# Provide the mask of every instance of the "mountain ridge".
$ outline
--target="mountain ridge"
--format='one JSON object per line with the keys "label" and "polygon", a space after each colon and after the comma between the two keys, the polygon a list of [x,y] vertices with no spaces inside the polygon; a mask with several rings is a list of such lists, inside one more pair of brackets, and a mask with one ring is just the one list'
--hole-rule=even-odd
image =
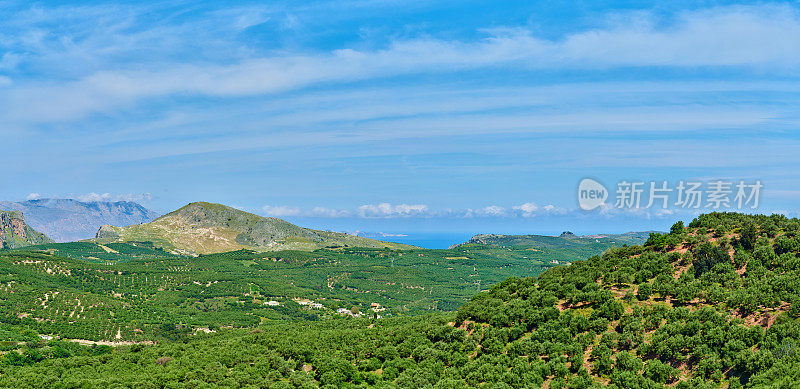
{"label": "mountain ridge", "polygon": [[270,251],[291,249],[308,251],[328,246],[355,246],[371,248],[389,248],[393,249],[412,248],[413,246],[381,241],[340,233],[303,228],[278,218],[261,216],[220,204],[205,202],[193,202],[147,223],[122,227],[107,225],[101,226],[93,240],[100,242],[149,241],[169,251],[185,255],[209,254],[244,249],[252,249],[260,251]]}
{"label": "mountain ridge", "polygon": [[98,228],[104,224],[127,225],[149,222],[159,216],[157,213],[135,202],[125,201],[108,202],[98,201],[88,202],[71,199],[44,198],[18,202],[4,201],[0,202],[0,209],[23,212],[29,225],[57,242],[68,242],[91,238],[95,235]]}

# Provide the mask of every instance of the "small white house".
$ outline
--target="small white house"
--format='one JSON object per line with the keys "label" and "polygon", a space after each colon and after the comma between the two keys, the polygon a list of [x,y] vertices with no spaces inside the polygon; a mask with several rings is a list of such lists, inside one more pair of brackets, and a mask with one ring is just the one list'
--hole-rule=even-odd
{"label": "small white house", "polygon": [[273,301],[268,301],[264,303],[265,305],[272,306],[280,306],[280,303],[277,301],[271,300]]}

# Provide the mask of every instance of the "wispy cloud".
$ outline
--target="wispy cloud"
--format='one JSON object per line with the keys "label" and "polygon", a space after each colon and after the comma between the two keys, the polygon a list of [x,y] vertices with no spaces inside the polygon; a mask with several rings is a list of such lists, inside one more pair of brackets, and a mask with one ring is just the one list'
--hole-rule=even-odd
{"label": "wispy cloud", "polygon": [[[523,69],[594,69],[628,67],[746,67],[793,73],[800,64],[800,53],[793,48],[800,47],[800,18],[796,9],[786,6],[740,7],[736,6],[681,13],[668,20],[661,20],[652,14],[640,13],[610,21],[603,27],[574,32],[558,39],[545,39],[524,28],[497,28],[485,31],[485,37],[474,40],[447,40],[430,37],[391,41],[386,47],[371,50],[344,47],[326,52],[310,52],[298,51],[266,56],[245,56],[233,63],[209,63],[201,58],[186,62],[165,56],[158,66],[149,65],[140,70],[100,69],[72,80],[16,84],[0,94],[3,108],[0,114],[7,119],[37,122],[66,121],[78,119],[95,112],[104,112],[132,105],[142,100],[174,95],[236,97],[278,93],[305,87],[421,73],[455,72],[497,67]],[[150,43],[147,38],[128,43],[131,50]],[[239,20],[233,24],[240,27],[253,22]],[[107,26],[120,35],[125,29]],[[108,31],[97,30],[94,34],[102,34]]]}
{"label": "wispy cloud", "polygon": [[276,217],[308,217],[331,218],[429,218],[433,217],[456,218],[483,218],[532,217],[550,215],[561,215],[571,212],[566,209],[552,205],[539,207],[531,203],[510,207],[504,207],[496,205],[491,205],[474,209],[470,208],[460,209],[432,209],[423,204],[400,204],[380,203],[362,205],[354,209],[336,209],[324,207],[316,207],[309,209],[304,209],[300,207],[284,206],[265,206],[261,208],[265,215]]}
{"label": "wispy cloud", "polygon": [[570,210],[550,204],[540,207],[534,203],[530,202],[515,206],[511,209],[518,215],[522,217],[534,217],[542,215],[561,215],[566,214],[569,212],[574,212],[574,210]]}
{"label": "wispy cloud", "polygon": [[69,197],[73,197],[79,201],[88,202],[109,202],[126,201],[135,202],[152,200],[152,195],[149,193],[128,193],[122,194],[100,193],[90,193],[73,196],[66,196]]}
{"label": "wispy cloud", "polygon": [[421,216],[427,214],[429,210],[427,205],[419,204],[402,204],[394,205],[387,203],[381,203],[376,205],[370,204],[360,206],[357,211],[357,215],[360,217],[408,217]]}
{"label": "wispy cloud", "polygon": [[26,200],[37,200],[45,198],[62,199],[72,199],[84,202],[117,202],[121,201],[138,202],[149,201],[153,199],[153,196],[149,193],[122,193],[114,194],[106,192],[107,193],[97,193],[93,192],[82,194],[71,194],[59,195],[55,194],[47,195],[33,191],[26,196]]}
{"label": "wispy cloud", "polygon": [[300,208],[295,207],[281,206],[267,206],[262,207],[263,212],[268,216],[275,217],[288,217],[299,216],[303,213]]}
{"label": "wispy cloud", "polygon": [[272,206],[268,205],[261,208],[267,216],[282,217],[291,217],[296,216],[311,217],[334,218],[354,217],[361,218],[384,218],[407,217],[426,217],[432,214],[426,205],[420,204],[399,204],[393,205],[389,203],[381,203],[377,204],[368,204],[362,205],[354,209],[336,209],[324,207],[314,207],[310,209],[302,209],[298,207],[282,206]]}

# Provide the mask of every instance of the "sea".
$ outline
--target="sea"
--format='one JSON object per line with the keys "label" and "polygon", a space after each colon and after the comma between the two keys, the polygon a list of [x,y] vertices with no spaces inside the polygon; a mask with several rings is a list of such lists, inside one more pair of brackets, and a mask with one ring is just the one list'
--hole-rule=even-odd
{"label": "sea", "polygon": [[393,242],[407,244],[429,249],[446,249],[452,245],[467,242],[475,233],[469,233],[436,232],[434,232],[436,233],[404,233],[403,236],[383,236],[375,239]]}

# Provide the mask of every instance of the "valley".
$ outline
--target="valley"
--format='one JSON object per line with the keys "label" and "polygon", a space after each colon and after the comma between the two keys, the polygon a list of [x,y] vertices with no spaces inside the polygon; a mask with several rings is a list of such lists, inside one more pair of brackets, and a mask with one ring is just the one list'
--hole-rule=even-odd
{"label": "valley", "polygon": [[[393,317],[455,310],[475,294],[511,276],[535,276],[547,269],[562,264],[601,252],[611,246],[611,242],[579,244],[556,236],[547,248],[525,244],[499,247],[475,244],[443,250],[412,249],[400,250],[347,247],[333,247],[311,251],[258,251],[245,250],[194,256],[181,256],[169,253],[146,242],[106,243],[81,242],[35,245],[0,254],[0,282],[7,286],[0,310],[9,317],[43,334],[91,340],[119,339],[141,341],[160,338],[160,327],[165,324],[178,325],[194,331],[200,328],[248,327],[275,320],[314,320],[338,315],[337,311],[343,309],[368,317]],[[316,301],[315,309],[298,302]]]}
{"label": "valley", "polygon": [[[171,387],[263,387],[286,388],[343,387],[514,387],[585,388],[605,386],[630,388],[759,387],[796,382],[800,357],[793,350],[800,340],[798,317],[800,219],[712,212],[685,225],[677,222],[669,233],[651,233],[643,244],[612,247],[587,259],[556,265],[548,257],[524,258],[540,251],[555,255],[557,238],[574,251],[575,237],[480,236],[448,250],[339,248],[269,252],[240,251],[191,257],[129,259],[101,262],[53,256],[36,246],[1,253],[2,351],[0,386],[37,387],[42,381],[83,387],[150,386],[156,381]],[[552,246],[515,246],[533,240],[549,241]]]}

